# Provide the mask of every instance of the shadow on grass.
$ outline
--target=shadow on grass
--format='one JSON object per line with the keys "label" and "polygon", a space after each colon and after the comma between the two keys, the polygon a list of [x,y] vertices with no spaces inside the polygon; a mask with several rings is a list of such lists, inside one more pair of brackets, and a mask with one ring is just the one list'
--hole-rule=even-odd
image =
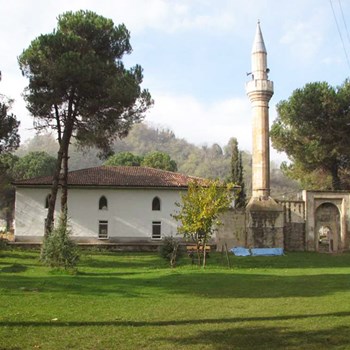
{"label": "shadow on grass", "polygon": [[[250,268],[254,269],[259,268],[287,269],[314,268],[331,268],[350,267],[350,253],[348,252],[340,254],[333,254],[310,252],[286,252],[284,256],[259,256],[237,257],[232,254],[229,255],[231,266],[235,268]],[[224,265],[224,263],[226,258],[220,253],[216,253],[213,260],[218,264]],[[218,259],[220,255],[221,259]]]}
{"label": "shadow on grass", "polygon": [[28,268],[29,267],[19,264],[11,264],[10,266],[6,266],[1,269],[0,272],[7,273],[18,273],[26,271]]}
{"label": "shadow on grass", "polygon": [[244,322],[262,322],[262,323],[270,321],[274,322],[279,321],[301,320],[325,317],[350,317],[350,311],[346,312],[323,313],[315,314],[288,315],[274,316],[242,317],[221,318],[215,319],[199,319],[177,320],[151,321],[129,321],[125,320],[105,321],[36,321],[0,321],[0,326],[17,327],[40,327],[44,326],[61,327],[80,327],[84,326],[88,327],[111,326],[122,327],[126,326],[137,327],[157,327],[192,325],[215,324],[233,324]]}
{"label": "shadow on grass", "polygon": [[[348,348],[350,327],[344,326],[322,328],[316,331],[306,330],[297,330],[288,326],[267,326],[265,322],[278,322],[289,321],[293,325],[293,321],[303,320],[311,322],[316,318],[318,322],[324,318],[345,317],[350,317],[350,311],[333,313],[306,315],[297,315],[262,317],[244,317],[217,319],[201,319],[158,321],[93,321],[89,322],[63,321],[42,322],[38,321],[0,321],[0,327],[14,328],[19,327],[26,328],[43,327],[43,331],[55,328],[110,327],[118,328],[131,327],[135,329],[133,335],[137,336],[136,328],[147,327],[199,326],[189,335],[180,334],[175,337],[158,337],[155,330],[153,340],[156,349],[158,342],[172,344],[172,349],[193,347],[197,349],[201,347],[219,350],[234,349],[341,349]],[[204,329],[208,325],[217,325],[216,330]],[[252,322],[251,326],[247,327],[246,322]],[[118,332],[118,329],[111,329],[111,332]]]}
{"label": "shadow on grass", "polygon": [[11,249],[7,249],[9,250],[5,250],[0,253],[0,259],[4,259],[8,258],[13,259],[19,259],[23,260],[32,259],[39,259],[40,252],[39,250],[35,251],[27,251],[29,250],[23,251]]}
{"label": "shadow on grass", "polygon": [[[103,277],[115,277],[119,276],[119,277],[123,276],[127,276],[140,275],[140,272],[105,272],[107,273],[101,272],[91,272],[83,271],[79,271],[76,273],[78,276]],[[147,273],[152,273],[152,271],[147,271],[149,272],[142,272],[143,275]]]}
{"label": "shadow on grass", "polygon": [[0,274],[0,284],[3,290],[14,291],[24,288],[29,290],[38,289],[42,293],[56,293],[90,295],[106,295],[111,294],[123,297],[142,297],[151,294],[164,295],[176,295],[183,294],[197,296],[204,298],[274,298],[297,297],[315,297],[329,295],[339,292],[350,290],[350,280],[348,274],[331,274],[288,276],[252,274],[210,273],[202,274],[194,273],[178,274],[180,273],[154,274],[150,273],[128,274],[122,273],[115,275],[109,273],[105,276],[77,275],[59,275],[39,277],[33,277],[18,275]]}
{"label": "shadow on grass", "polygon": [[228,328],[217,331],[212,330],[206,331],[199,331],[198,335],[184,338],[184,337],[161,338],[157,340],[173,343],[175,348],[184,347],[189,348],[200,345],[206,346],[210,345],[211,349],[221,350],[232,349],[326,349],[345,349],[345,346],[349,346],[349,336],[350,326],[343,326],[319,331],[293,330],[288,327],[270,327]]}
{"label": "shadow on grass", "polygon": [[[150,268],[154,267],[158,268],[161,267],[159,257],[156,256],[152,259],[147,259],[147,260],[140,258],[138,261],[137,258],[124,261],[115,258],[110,260],[102,260],[90,258],[83,258],[79,264],[79,267],[88,267],[96,269],[105,268],[119,269],[128,268]],[[166,267],[165,263],[163,267]]]}
{"label": "shadow on grass", "polygon": [[[338,254],[324,254],[308,252],[287,252],[285,256],[275,256],[241,257],[237,257],[232,254],[229,255],[230,263],[233,269],[282,269],[287,270],[291,269],[314,268],[340,268],[344,267],[348,268],[350,265],[350,253]],[[157,253],[134,253],[130,254],[124,253],[117,252],[105,254],[101,260],[101,255],[83,255],[78,267],[99,269],[106,268],[119,269],[140,268],[154,268],[161,269],[169,267],[169,263],[160,258]],[[211,253],[207,261],[207,269],[227,268],[227,258],[220,253]],[[192,260],[185,254],[178,263],[179,267],[188,267],[192,265]]]}

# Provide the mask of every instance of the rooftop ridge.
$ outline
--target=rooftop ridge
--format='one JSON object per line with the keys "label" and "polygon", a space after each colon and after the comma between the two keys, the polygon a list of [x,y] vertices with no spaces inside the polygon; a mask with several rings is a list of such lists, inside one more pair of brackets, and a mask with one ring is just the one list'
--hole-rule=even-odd
{"label": "rooftop ridge", "polygon": [[[68,172],[68,186],[99,186],[122,187],[187,187],[191,181],[197,181],[203,183],[207,181],[206,179],[176,172],[148,167],[136,166],[113,166],[104,165],[87,168],[74,170]],[[47,186],[52,184],[52,176],[44,176],[23,180],[15,181],[12,183],[16,186]]]}

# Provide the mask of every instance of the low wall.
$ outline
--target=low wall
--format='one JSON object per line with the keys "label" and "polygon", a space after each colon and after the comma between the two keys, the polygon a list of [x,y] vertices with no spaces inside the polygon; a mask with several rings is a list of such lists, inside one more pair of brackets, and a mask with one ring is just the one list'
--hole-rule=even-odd
{"label": "low wall", "polygon": [[284,223],[284,227],[283,231],[284,235],[284,246],[285,250],[290,251],[302,251],[306,250],[306,231],[305,218],[306,214],[305,201],[277,201],[283,207]]}
{"label": "low wall", "polygon": [[[269,228],[265,228],[264,239],[263,244],[270,246],[275,246],[282,247],[288,251],[302,251],[306,250],[305,217],[305,201],[277,201],[281,208],[281,215],[279,215],[279,224],[274,227]],[[245,209],[231,209],[220,217],[223,224],[218,230],[215,236],[215,241],[218,252],[225,248],[225,243],[228,249],[236,246],[251,247],[258,247],[256,240],[252,241],[247,222],[249,222],[249,215]]]}
{"label": "low wall", "polygon": [[290,251],[303,251],[306,249],[305,240],[305,223],[300,223],[286,222],[283,230],[284,236],[284,246],[285,250]]}
{"label": "low wall", "polygon": [[226,212],[219,217],[222,223],[219,227],[214,240],[217,247],[217,251],[221,251],[225,248],[225,244],[228,249],[237,246],[246,246],[246,215],[244,209],[231,209]]}

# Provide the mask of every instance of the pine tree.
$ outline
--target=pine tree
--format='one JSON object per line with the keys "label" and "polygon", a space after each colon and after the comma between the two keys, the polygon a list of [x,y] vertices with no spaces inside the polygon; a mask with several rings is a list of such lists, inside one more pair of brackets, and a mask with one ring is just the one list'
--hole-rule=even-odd
{"label": "pine tree", "polygon": [[231,181],[235,184],[241,187],[241,189],[238,195],[236,202],[236,207],[241,208],[245,206],[246,199],[245,186],[243,178],[243,173],[242,154],[239,150],[238,147],[238,143],[237,139],[233,138],[231,142],[231,150],[232,154],[231,155]]}

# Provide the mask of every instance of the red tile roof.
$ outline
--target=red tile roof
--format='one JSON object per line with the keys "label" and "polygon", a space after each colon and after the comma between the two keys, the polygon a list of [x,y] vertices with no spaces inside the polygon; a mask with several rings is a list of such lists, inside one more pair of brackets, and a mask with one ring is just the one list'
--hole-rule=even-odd
{"label": "red tile roof", "polygon": [[[178,173],[151,168],[138,166],[102,166],[98,167],[95,167],[68,172],[68,186],[99,186],[122,187],[169,187],[186,188],[191,181],[196,181],[200,183],[204,183],[205,179],[185,175]],[[47,186],[52,184],[52,178],[50,175],[45,177],[40,177],[13,182],[15,186],[26,187]]]}

